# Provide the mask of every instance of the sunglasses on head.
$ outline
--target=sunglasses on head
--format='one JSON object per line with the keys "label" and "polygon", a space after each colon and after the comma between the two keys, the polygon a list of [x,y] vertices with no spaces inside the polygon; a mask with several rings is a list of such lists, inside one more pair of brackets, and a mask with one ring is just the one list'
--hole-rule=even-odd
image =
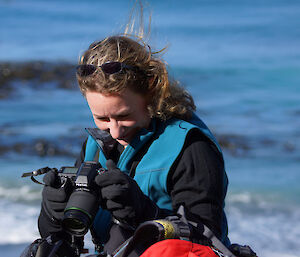
{"label": "sunglasses on head", "polygon": [[98,66],[91,64],[86,64],[78,65],[76,69],[77,69],[77,74],[82,77],[88,76],[94,73],[97,69],[97,68],[101,68],[103,72],[110,75],[111,74],[113,74],[121,72],[125,69],[134,70],[132,71],[137,71],[138,69],[137,67],[120,62],[107,62],[103,64],[99,66]]}

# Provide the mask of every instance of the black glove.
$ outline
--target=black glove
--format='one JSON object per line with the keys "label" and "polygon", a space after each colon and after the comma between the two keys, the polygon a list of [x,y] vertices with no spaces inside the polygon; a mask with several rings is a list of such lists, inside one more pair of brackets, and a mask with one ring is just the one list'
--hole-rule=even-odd
{"label": "black glove", "polygon": [[57,173],[57,169],[51,169],[47,167],[42,169],[50,169],[45,175],[43,179],[45,185],[42,194],[42,209],[46,214],[51,221],[55,224],[60,224],[63,214],[65,208],[71,192],[71,184],[69,180],[65,180],[63,184],[62,184],[60,179]]}
{"label": "black glove", "polygon": [[100,192],[102,199],[101,204],[102,208],[106,209],[111,212],[114,217],[118,220],[126,223],[132,226],[136,226],[140,223],[144,221],[154,219],[158,217],[159,213],[159,209],[156,204],[145,195],[134,180],[126,174],[118,169],[115,164],[112,160],[108,160],[106,165],[108,170],[105,172],[96,176],[95,180],[96,184],[100,187]]}

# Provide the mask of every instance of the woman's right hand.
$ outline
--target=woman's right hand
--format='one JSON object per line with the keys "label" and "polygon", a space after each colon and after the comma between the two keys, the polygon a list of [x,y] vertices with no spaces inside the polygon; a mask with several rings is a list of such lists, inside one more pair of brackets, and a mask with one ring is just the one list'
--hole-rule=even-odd
{"label": "woman's right hand", "polygon": [[59,224],[63,217],[64,211],[71,192],[71,184],[69,180],[62,182],[57,172],[56,168],[51,169],[47,167],[45,169],[49,170],[45,175],[43,179],[45,185],[42,194],[42,208],[50,220],[55,224]]}

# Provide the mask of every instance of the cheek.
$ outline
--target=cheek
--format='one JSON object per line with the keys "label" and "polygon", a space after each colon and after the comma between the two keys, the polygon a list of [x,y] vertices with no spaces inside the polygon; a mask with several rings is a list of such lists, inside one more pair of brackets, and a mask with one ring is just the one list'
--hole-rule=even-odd
{"label": "cheek", "polygon": [[134,127],[138,126],[138,124],[136,120],[127,120],[129,121],[125,121],[119,122],[119,124],[120,126],[130,128],[130,127]]}
{"label": "cheek", "polygon": [[149,110],[144,109],[142,111],[141,109],[137,117],[136,118],[136,119],[139,124],[139,126],[146,128],[148,127],[151,119],[149,114],[148,111]]}

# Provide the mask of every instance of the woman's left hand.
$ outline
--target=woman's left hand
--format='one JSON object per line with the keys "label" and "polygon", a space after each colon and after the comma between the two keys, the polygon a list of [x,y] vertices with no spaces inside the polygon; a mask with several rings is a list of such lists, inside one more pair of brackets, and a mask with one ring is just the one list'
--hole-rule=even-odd
{"label": "woman's left hand", "polygon": [[108,160],[106,165],[107,167],[107,171],[103,173],[96,176],[95,181],[100,188],[101,202],[101,207],[110,211],[115,218],[120,221],[128,224],[132,226],[136,226],[140,223],[144,221],[154,219],[158,217],[159,211],[158,206],[143,193],[137,184],[136,181],[123,172],[118,169],[115,164],[112,160]]}

